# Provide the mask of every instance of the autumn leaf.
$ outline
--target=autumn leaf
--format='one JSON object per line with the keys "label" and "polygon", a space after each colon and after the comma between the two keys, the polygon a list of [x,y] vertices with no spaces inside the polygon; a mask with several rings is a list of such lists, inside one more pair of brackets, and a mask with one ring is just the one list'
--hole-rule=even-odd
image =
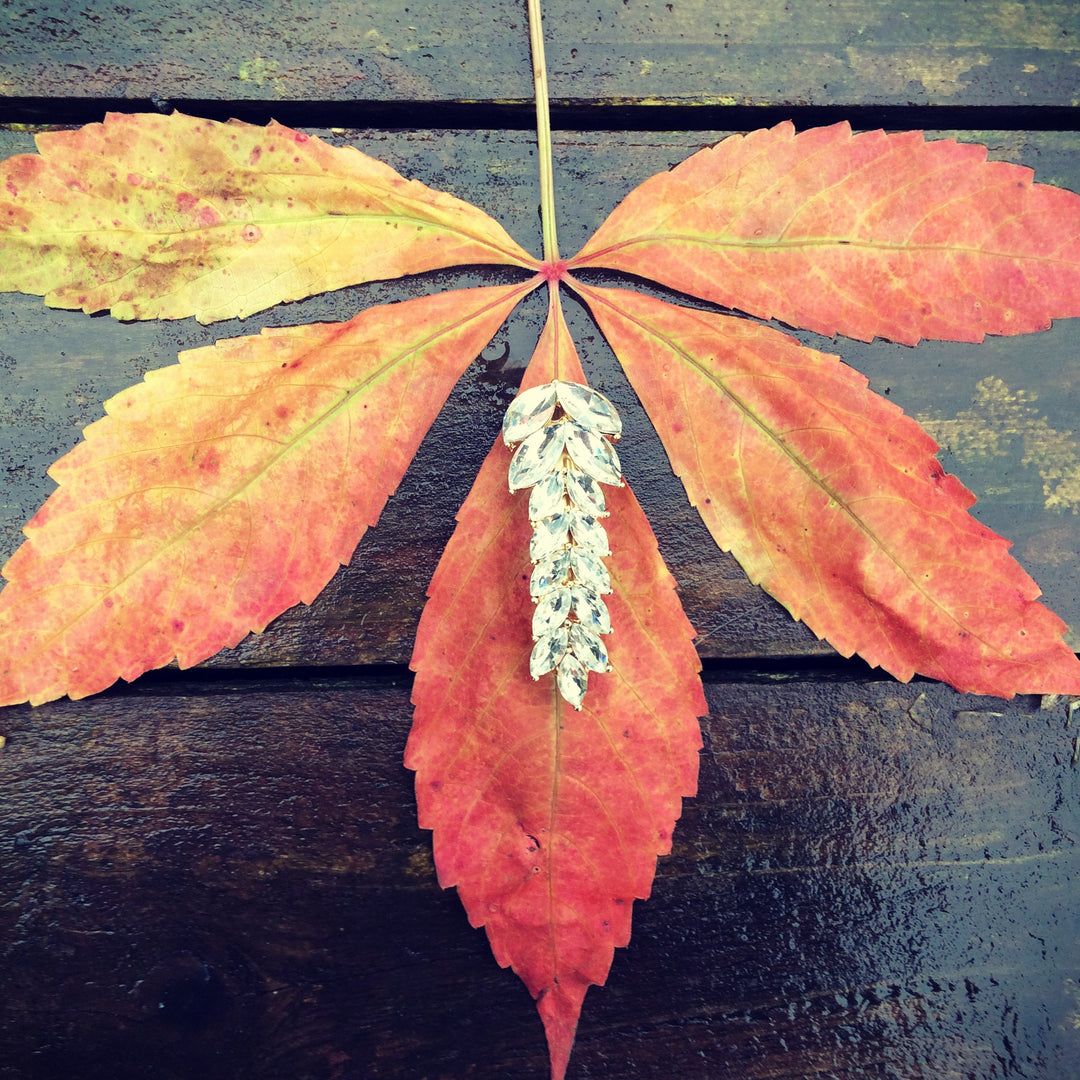
{"label": "autumn leaf", "polygon": [[519,285],[456,291],[370,309],[348,322],[272,330],[183,353],[179,365],[148,373],[145,381],[106,402],[107,417],[86,428],[84,441],[49,470],[60,486],[25,529],[28,539],[3,568],[9,582],[0,593],[0,704],[85,696],[175,659],[185,668],[265,627],[274,616],[298,602],[311,602],[378,517],[459,376],[535,281]]}
{"label": "autumn leaf", "polygon": [[[610,673],[592,675],[582,711],[567,707],[550,678],[530,679],[531,624],[528,493],[508,491],[509,452],[500,438],[484,462],[432,581],[413,656],[415,717],[405,764],[415,770],[420,825],[432,829],[440,885],[456,886],[473,926],[484,926],[498,963],[512,966],[536,1000],[548,1036],[554,1080],[564,1075],[583,997],[589,986],[605,982],[614,948],[628,943],[632,901],[649,895],[657,855],[669,853],[681,797],[695,793],[700,736],[695,718],[706,711],[689,627],[648,523],[629,488],[606,488],[610,544]],[[522,389],[553,380],[585,381],[553,290],[548,324],[522,382]]]}
{"label": "autumn leaf", "polygon": [[[917,672],[983,693],[1080,692],[1080,663],[1062,641],[1063,623],[1036,601],[1039,588],[1008,555],[1008,544],[967,515],[974,497],[936,462],[933,439],[837,360],[753,320],[590,285],[578,273],[595,268],[642,276],[707,302],[826,334],[904,341],[1027,332],[1080,312],[1080,195],[1033,183],[1031,170],[987,161],[983,147],[835,126],[796,133],[791,123],[727,139],[631,191],[573,260],[558,258],[552,209],[550,144],[540,141],[544,261],[533,258],[482,210],[411,180],[351,147],[339,148],[280,125],[223,124],[179,115],[127,116],[38,138],[39,152],[0,163],[1,288],[41,293],[49,304],[134,318],[232,318],[330,289],[468,263],[528,272],[528,280],[373,308],[344,323],[271,330],[196,350],[106,403],[107,414],[51,472],[60,487],[29,524],[0,596],[0,703],[86,695],[172,660],[191,666],[318,593],[379,515],[456,380],[527,291],[549,283],[549,318],[521,387],[585,381],[559,305],[560,284],[578,291],[618,356],[705,525],[756,581],[844,655],[856,654],[906,680]],[[649,896],[657,857],[668,852],[683,798],[695,792],[703,697],[692,633],[647,521],[628,487],[606,488],[607,661],[591,669],[579,711],[550,674],[532,679],[531,514],[528,492],[509,490],[510,450],[498,439],[481,469],[431,584],[413,655],[415,720],[407,749],[422,826],[431,829],[440,884],[457,889],[473,926],[484,926],[496,958],[522,977],[546,1026],[554,1080],[564,1076],[585,992],[606,980],[615,948],[629,942],[632,901]],[[567,458],[556,458],[556,497],[569,499]],[[572,426],[553,406],[539,441]],[[599,453],[614,463],[613,425],[595,436]]]}
{"label": "autumn leaf", "polygon": [[721,548],[732,551],[748,574],[843,655],[856,653],[906,682],[916,672],[948,682],[960,690],[1009,697],[1054,686],[1061,692],[1080,693],[1080,666],[1061,638],[1065,624],[1037,601],[1038,587],[1007,552],[1010,544],[966,513],[975,497],[938,465],[934,440],[896,406],[870,391],[866,379],[833,357],[805,347],[787,335],[748,320],[680,307],[627,290],[596,289],[576,283],[641,399],[690,498]]}
{"label": "autumn leaf", "polygon": [[0,242],[4,250],[0,289],[42,294],[50,306],[110,311],[120,319],[178,318],[195,315],[202,323],[243,316],[279,303],[358,283],[462,264],[505,264],[535,269],[538,265],[486,212],[401,175],[353,147],[335,148],[317,138],[274,123],[263,127],[232,121],[226,124],[175,114],[110,114],[103,124],[36,136],[40,154],[15,156],[0,165]]}
{"label": "autumn leaf", "polygon": [[1031,169],[986,159],[986,147],[947,140],[924,142],[922,132],[864,132],[854,136],[846,123],[799,132],[787,121],[769,129],[731,137],[692,156],[670,171],[652,176],[629,194],[569,263],[570,270],[593,265],[638,274],[703,299],[830,336],[838,333],[865,341],[877,336],[913,345],[922,337],[981,342],[985,334],[1015,334],[1048,328],[1052,319],[1080,314],[1080,194],[1032,182]]}

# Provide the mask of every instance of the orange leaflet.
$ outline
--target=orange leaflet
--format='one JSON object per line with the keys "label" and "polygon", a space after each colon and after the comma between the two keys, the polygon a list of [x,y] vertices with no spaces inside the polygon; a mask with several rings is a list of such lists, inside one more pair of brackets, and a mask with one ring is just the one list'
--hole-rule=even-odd
{"label": "orange leaflet", "polygon": [[626,197],[569,265],[606,267],[638,274],[723,305],[829,335],[839,333],[865,341],[878,336],[913,345],[922,337],[980,342],[985,334],[1014,334],[1048,328],[1053,318],[1080,315],[1080,194],[1033,182],[1030,168],[986,160],[986,147],[945,140],[924,143],[921,132],[852,134],[847,123],[799,132],[788,123],[730,138],[645,181]]}
{"label": "orange leaflet", "polygon": [[40,155],[20,155],[0,164],[0,241],[4,251],[0,289],[43,294],[51,306],[111,311],[119,319],[196,317],[203,322],[244,316],[272,305],[355,284],[463,264],[507,264],[535,269],[538,264],[486,212],[403,176],[352,147],[334,148],[315,137],[272,123],[265,128],[235,121],[224,124],[174,113],[170,116],[111,114],[103,124],[37,136]]}
{"label": "orange leaflet", "polygon": [[906,681],[916,672],[945,681],[962,690],[1010,697],[1019,692],[1080,693],[1080,663],[1062,641],[1063,622],[1035,600],[1039,588],[1007,553],[1009,544],[966,513],[975,498],[937,463],[935,442],[895,406],[870,391],[864,378],[832,357],[804,347],[786,335],[747,320],[682,308],[629,291],[590,288],[575,283],[619,358],[660,435],[675,470],[720,547],[733,552],[750,576],[844,655],[855,653]]}
{"label": "orange leaflet", "polygon": [[[692,635],[648,523],[628,488],[606,488],[613,594],[607,598],[614,632],[606,639],[613,671],[591,675],[582,712],[563,702],[550,675],[533,682],[529,674],[531,631],[528,494],[507,491],[509,452],[498,439],[458,516],[458,525],[432,581],[413,656],[415,717],[405,763],[416,771],[420,824],[432,830],[440,885],[456,886],[473,926],[485,926],[496,960],[518,972],[535,998],[547,1032],[555,1080],[565,1072],[582,1001],[588,986],[605,982],[615,948],[628,943],[632,901],[649,895],[657,855],[668,853],[682,797],[695,793],[700,735],[695,718],[706,711]],[[559,312],[547,327],[523,381],[522,388],[556,379],[585,381]]]}
{"label": "orange leaflet", "polygon": [[178,366],[161,369],[107,403],[108,416],[85,429],[86,439],[49,471],[60,486],[24,530],[29,538],[3,569],[10,582],[0,593],[0,703],[84,696],[177,658],[185,668],[233,644],[296,602],[311,602],[352,550],[398,484],[426,431],[460,375],[535,281],[519,285],[456,291],[367,310],[346,323],[271,330],[184,353]]}

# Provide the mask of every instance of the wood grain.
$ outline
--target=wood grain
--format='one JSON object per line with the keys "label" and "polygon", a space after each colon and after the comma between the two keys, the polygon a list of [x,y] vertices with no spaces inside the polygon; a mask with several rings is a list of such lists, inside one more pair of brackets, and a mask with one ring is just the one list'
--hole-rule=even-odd
{"label": "wood grain", "polygon": [[[1074,106],[1080,13],[1068,0],[985,0],[965,4],[918,0],[900,5],[862,0],[833,5],[776,0],[718,5],[707,0],[641,0],[583,5],[573,0],[549,0],[544,4],[552,98],[562,103],[740,105],[897,105]],[[9,0],[0,23],[0,90],[12,108],[15,99],[184,99],[242,102],[416,102],[421,124],[423,102],[529,102],[532,92],[523,5],[516,0],[490,0],[474,8],[437,0],[367,0],[359,3],[295,0],[272,10],[246,0],[129,0],[124,4],[92,0],[74,7],[64,0]]]}

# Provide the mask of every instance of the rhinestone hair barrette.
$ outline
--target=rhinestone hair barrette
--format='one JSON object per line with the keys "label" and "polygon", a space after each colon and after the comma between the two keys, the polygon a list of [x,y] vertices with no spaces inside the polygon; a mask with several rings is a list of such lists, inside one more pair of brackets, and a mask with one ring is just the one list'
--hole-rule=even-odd
{"label": "rhinestone hair barrette", "polygon": [[530,671],[534,681],[554,669],[559,693],[572,707],[581,710],[589,673],[610,671],[606,646],[601,638],[613,630],[603,596],[611,592],[610,575],[602,559],[611,553],[601,519],[608,516],[601,484],[622,486],[620,462],[611,441],[621,434],[621,420],[607,397],[584,385],[558,380],[524,391],[510,405],[503,420],[503,437],[508,448],[518,444],[509,464],[509,485],[511,492],[531,487],[528,513],[533,530],[529,554],[534,567],[529,588],[534,603]]}

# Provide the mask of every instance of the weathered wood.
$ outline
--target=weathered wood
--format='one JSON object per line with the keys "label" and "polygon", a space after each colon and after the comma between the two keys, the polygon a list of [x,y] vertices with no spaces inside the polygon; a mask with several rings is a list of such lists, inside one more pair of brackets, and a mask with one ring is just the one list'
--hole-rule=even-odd
{"label": "weathered wood", "polygon": [[[918,0],[899,5],[881,0],[855,0],[842,4],[790,3],[780,0],[719,4],[706,0],[625,0],[619,3],[583,5],[573,0],[548,0],[544,3],[552,97],[568,103],[847,105],[907,104],[1069,106],[1075,104],[1080,12],[1069,0],[984,0],[965,4]],[[67,0],[9,0],[0,17],[0,93],[6,98],[188,99],[230,101],[426,102],[529,101],[533,96],[522,0],[489,0],[477,6],[441,0],[370,0],[358,3],[299,0],[270,9],[249,0],[129,0],[124,4],[94,0],[73,7]]]}
{"label": "weathered wood", "polygon": [[[1080,596],[1075,585],[1080,564],[1080,441],[1072,434],[1080,407],[1074,360],[1080,351],[1080,322],[1066,320],[1045,334],[989,340],[980,345],[925,343],[915,350],[881,341],[869,345],[800,334],[804,341],[838,354],[870,377],[874,387],[930,425],[946,448],[942,461],[981,496],[975,512],[991,527],[1017,542],[1016,554],[1041,584],[1048,604],[1073,626],[1071,641],[1080,645]],[[499,428],[500,418],[535,342],[544,312],[543,296],[534,295],[519,309],[455,392],[378,526],[365,537],[350,566],[339,573],[312,607],[288,611],[266,631],[210,662],[221,665],[406,663],[425,592],[457,510]],[[0,559],[21,543],[20,527],[53,488],[44,471],[100,413],[100,402],[153,368],[173,363],[178,350],[257,331],[261,326],[348,318],[361,307],[464,284],[504,280],[496,270],[424,275],[414,281],[344,290],[248,318],[202,327],[192,321],[134,324],[46,309],[33,297],[0,295]],[[616,401],[628,424],[620,450],[627,476],[649,514],[706,657],[825,655],[830,650],[746,578],[731,558],[718,551],[674,479],[654,433],[605,344],[586,314],[572,301],[567,310],[591,378]],[[538,246],[533,138],[523,133],[350,132],[343,135],[408,174],[475,202],[499,218],[526,246]],[[561,246],[573,253],[630,187],[723,134],[614,135],[560,135],[556,149]],[[962,136],[990,142],[992,155],[1031,163],[1040,179],[1080,189],[1080,136],[1060,133],[966,133]],[[0,153],[30,147],[25,133],[0,134]]]}
{"label": "weathered wood", "polygon": [[[155,682],[88,700],[0,712],[0,986],[0,1074],[7,1080],[67,1080],[76,1061],[80,1080],[273,1078],[542,1077],[548,1074],[540,1025],[522,985],[492,962],[483,935],[469,928],[454,895],[437,890],[426,835],[415,827],[410,774],[399,764],[410,719],[407,687],[376,680],[201,681]],[[754,1077],[925,1078],[1007,1075],[1066,1080],[1080,1048],[1074,909],[1080,786],[1064,704],[965,697],[930,683],[768,681],[710,684],[700,796],[688,802],[650,902],[636,905],[634,939],[616,958],[609,986],[588,995],[570,1076],[617,1080],[746,1080]]]}

